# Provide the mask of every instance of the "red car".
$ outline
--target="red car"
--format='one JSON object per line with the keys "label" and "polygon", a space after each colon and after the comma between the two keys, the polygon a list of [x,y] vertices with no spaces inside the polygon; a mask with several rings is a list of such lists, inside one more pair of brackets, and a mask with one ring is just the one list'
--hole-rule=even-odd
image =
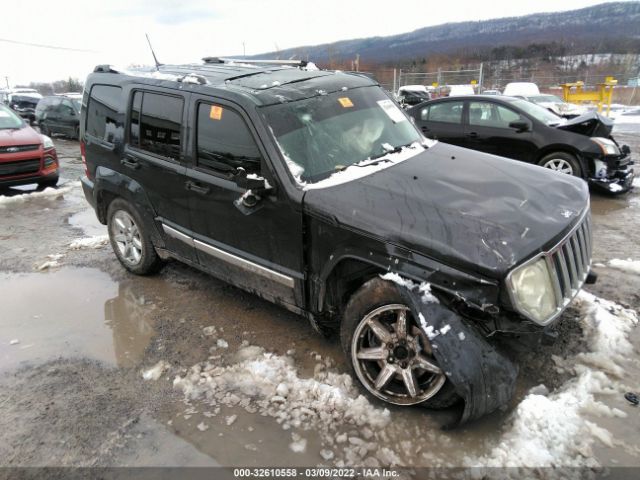
{"label": "red car", "polygon": [[9,108],[4,105],[0,104],[0,188],[18,185],[37,183],[39,187],[53,186],[57,184],[59,176],[59,165],[56,151],[53,142],[49,137],[39,134]]}

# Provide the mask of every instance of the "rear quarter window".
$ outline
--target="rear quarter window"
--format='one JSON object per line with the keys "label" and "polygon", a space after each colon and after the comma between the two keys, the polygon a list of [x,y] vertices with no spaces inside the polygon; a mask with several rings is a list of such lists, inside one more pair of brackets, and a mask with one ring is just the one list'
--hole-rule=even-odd
{"label": "rear quarter window", "polygon": [[109,143],[115,143],[117,139],[122,137],[124,121],[124,115],[120,107],[122,100],[122,91],[120,87],[103,85],[94,85],[91,89],[87,107],[86,129],[86,133],[97,139]]}
{"label": "rear quarter window", "polygon": [[463,102],[461,101],[450,101],[440,103],[432,104],[421,111],[421,120],[426,121],[460,124],[462,122]]}

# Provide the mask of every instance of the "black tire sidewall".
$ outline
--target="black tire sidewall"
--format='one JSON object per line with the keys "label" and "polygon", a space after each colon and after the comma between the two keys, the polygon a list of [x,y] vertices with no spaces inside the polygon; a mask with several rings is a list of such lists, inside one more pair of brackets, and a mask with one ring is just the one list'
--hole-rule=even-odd
{"label": "black tire sidewall", "polygon": [[[407,304],[395,283],[375,277],[363,284],[351,297],[345,309],[340,327],[340,337],[341,345],[347,357],[350,368],[354,377],[360,382],[355,370],[351,353],[351,345],[354,333],[361,320],[369,313],[379,307],[391,304]],[[417,405],[435,409],[447,408],[457,403],[460,399],[449,379],[434,396]],[[383,401],[375,396],[361,385],[362,390],[366,391],[367,395],[379,401]]]}
{"label": "black tire sidewall", "polygon": [[577,158],[573,155],[569,153],[565,152],[554,152],[544,156],[538,163],[538,165],[544,168],[545,163],[552,159],[562,159],[567,161],[571,166],[573,170],[573,176],[583,178],[583,174],[581,165]]}
{"label": "black tire sidewall", "polygon": [[[142,218],[137,209],[124,199],[119,198],[112,201],[109,205],[107,213],[107,225],[110,244],[116,256],[122,265],[129,271],[138,275],[147,275],[157,272],[163,263],[156,252],[150,237],[147,232],[146,226]],[[112,234],[112,224],[115,213],[120,210],[124,211],[130,215],[134,220],[139,231],[142,248],[141,261],[136,265],[131,265],[122,258]]]}

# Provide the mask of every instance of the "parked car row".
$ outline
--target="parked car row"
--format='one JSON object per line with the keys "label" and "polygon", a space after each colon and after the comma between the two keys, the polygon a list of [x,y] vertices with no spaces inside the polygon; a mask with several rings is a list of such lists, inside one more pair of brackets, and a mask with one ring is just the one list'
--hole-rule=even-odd
{"label": "parked car row", "polygon": [[37,124],[44,135],[61,134],[77,139],[79,135],[80,106],[82,93],[70,93],[60,94],[44,97],[34,89],[19,88],[2,93],[2,102],[11,108],[21,117],[31,124]]}

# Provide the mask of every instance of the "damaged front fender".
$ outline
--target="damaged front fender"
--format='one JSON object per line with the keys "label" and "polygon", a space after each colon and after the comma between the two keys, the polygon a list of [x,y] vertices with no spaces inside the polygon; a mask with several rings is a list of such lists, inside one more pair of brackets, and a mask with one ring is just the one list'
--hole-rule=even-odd
{"label": "damaged front fender", "polygon": [[461,418],[455,424],[447,426],[450,428],[484,416],[507,404],[514,393],[518,370],[515,364],[486,340],[481,334],[461,317],[438,302],[431,301],[425,302],[417,289],[412,290],[400,288],[401,293],[412,310],[422,329],[429,338],[433,349],[433,354],[465,405]]}

